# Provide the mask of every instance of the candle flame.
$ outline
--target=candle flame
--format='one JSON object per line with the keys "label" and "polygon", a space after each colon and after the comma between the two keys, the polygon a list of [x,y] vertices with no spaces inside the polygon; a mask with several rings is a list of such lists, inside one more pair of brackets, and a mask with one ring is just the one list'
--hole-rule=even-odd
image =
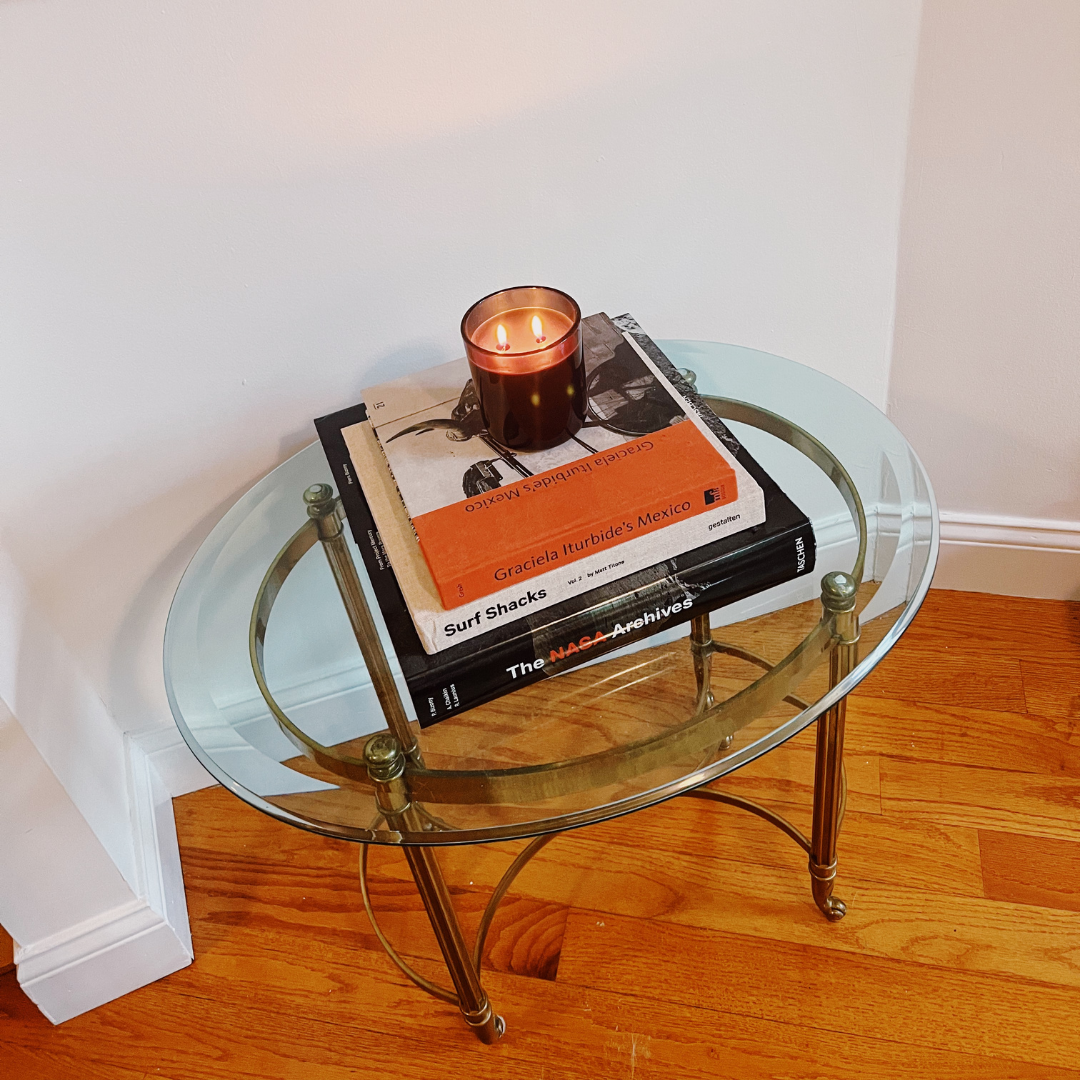
{"label": "candle flame", "polygon": [[499,322],[496,327],[497,349],[504,350],[508,348],[507,333],[505,326]]}
{"label": "candle flame", "polygon": [[531,322],[531,327],[534,338],[538,342],[543,342],[545,338],[542,321],[539,315],[533,315]]}

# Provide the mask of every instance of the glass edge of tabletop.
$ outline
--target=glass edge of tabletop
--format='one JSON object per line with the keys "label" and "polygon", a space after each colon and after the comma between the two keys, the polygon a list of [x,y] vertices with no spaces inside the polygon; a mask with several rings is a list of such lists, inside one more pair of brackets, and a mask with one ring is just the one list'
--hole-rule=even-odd
{"label": "glass edge of tabletop", "polygon": [[[687,368],[694,349],[723,349],[755,359],[777,362],[810,372],[811,376],[876,413],[876,421],[890,427],[908,452],[925,505],[930,532],[923,540],[926,562],[895,620],[846,677],[800,711],[750,743],[702,767],[646,791],[586,809],[503,826],[411,834],[353,826],[302,816],[274,803],[244,786],[211,755],[188,725],[173,682],[170,660],[177,629],[174,615],[194,587],[192,575],[205,548],[221,530],[226,530],[245,499],[301,454],[312,449],[311,443],[271,470],[228,508],[201,544],[181,577],[170,609],[164,641],[164,681],[170,709],[185,743],[213,778],[246,803],[276,819],[308,831],[350,841],[398,846],[410,844],[456,845],[533,837],[608,820],[664,801],[715,780],[746,765],[806,729],[866,678],[905,632],[924,601],[936,568],[940,542],[940,527],[935,496],[925,468],[915,452],[885,414],[856,391],[825,374],[782,357],[752,349],[709,342],[680,339],[659,342],[674,363]],[[699,391],[706,396],[718,396],[699,385],[703,372],[698,369]]]}

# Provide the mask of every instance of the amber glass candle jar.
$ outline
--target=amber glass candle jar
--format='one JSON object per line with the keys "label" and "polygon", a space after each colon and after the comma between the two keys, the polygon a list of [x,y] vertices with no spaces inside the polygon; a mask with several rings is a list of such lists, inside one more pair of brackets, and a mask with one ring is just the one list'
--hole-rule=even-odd
{"label": "amber glass candle jar", "polygon": [[462,320],[461,331],[483,420],[492,439],[513,450],[541,450],[557,445],[577,433],[586,419],[587,404],[579,306],[570,296],[556,289],[536,286],[522,286],[495,292],[472,305]]}

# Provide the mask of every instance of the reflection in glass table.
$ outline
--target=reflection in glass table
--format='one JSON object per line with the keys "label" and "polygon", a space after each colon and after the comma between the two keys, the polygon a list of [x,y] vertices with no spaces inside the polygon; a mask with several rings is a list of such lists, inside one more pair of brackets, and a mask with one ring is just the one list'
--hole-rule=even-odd
{"label": "reflection in glass table", "polygon": [[[228,511],[201,546],[177,589],[165,637],[165,677],[173,713],[186,742],[213,776],[240,798],[285,823],[361,843],[360,892],[376,933],[394,962],[423,989],[454,1004],[482,1041],[493,1042],[504,1030],[479,980],[484,940],[497,906],[528,859],[559,833],[683,795],[735,804],[775,824],[807,852],[812,895],[826,919],[838,920],[846,910],[833,891],[846,787],[843,765],[844,698],[883,658],[913,618],[929,587],[939,547],[937,513],[928,479],[912,448],[880,412],[852,390],[804,366],[750,349],[700,342],[662,342],[672,362],[695,373],[698,391],[813,522],[818,550],[814,580],[797,579],[642,641],[421,731],[359,555],[345,529],[320,445],[312,444],[263,478]],[[435,985],[412,970],[379,929],[366,884],[369,844],[399,845],[409,863],[450,973],[452,988]],[[713,784],[817,722],[813,825],[809,837],[775,812]],[[472,948],[467,947],[436,858],[437,846],[532,837],[508,868],[489,901]]]}

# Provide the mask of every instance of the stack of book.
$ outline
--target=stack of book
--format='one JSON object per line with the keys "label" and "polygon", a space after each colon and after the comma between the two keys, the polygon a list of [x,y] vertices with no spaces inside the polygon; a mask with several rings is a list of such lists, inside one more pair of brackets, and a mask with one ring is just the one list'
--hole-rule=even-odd
{"label": "stack of book", "polygon": [[491,439],[485,429],[464,358],[368,389],[361,404],[318,419],[315,423],[422,726],[426,726],[705,613],[814,570],[815,544],[812,526],[628,314],[612,319],[601,313],[581,321],[589,418],[577,435],[556,448],[528,453],[507,450]]}

